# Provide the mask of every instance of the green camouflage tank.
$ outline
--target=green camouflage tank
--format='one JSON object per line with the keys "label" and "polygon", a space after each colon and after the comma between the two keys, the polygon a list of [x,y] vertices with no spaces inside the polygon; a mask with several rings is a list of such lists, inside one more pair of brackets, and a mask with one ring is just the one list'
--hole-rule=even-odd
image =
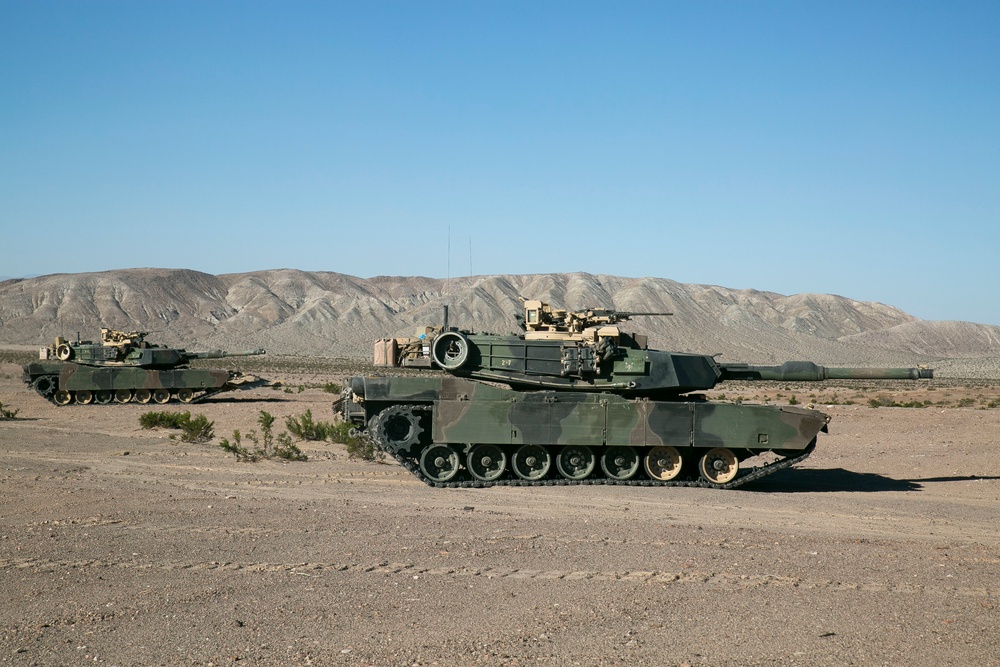
{"label": "green camouflage tank", "polygon": [[888,369],[828,368],[809,362],[787,362],[777,367],[718,363],[713,356],[650,350],[644,335],[622,332],[618,323],[639,315],[666,315],[670,313],[633,313],[596,309],[573,312],[553,310],[540,301],[525,301],[524,333],[508,335],[475,334],[447,327],[447,310],[444,326],[423,328],[415,337],[378,340],[375,347],[376,366],[444,371],[448,375],[353,377],[335,409],[358,430],[426,483],[436,486],[467,486],[569,484],[688,485],[733,488],[799,462],[811,454],[819,433],[827,431],[829,415],[807,408],[707,401],[701,392],[729,380],[786,381],[820,381],[828,379],[930,379],[934,372],[923,368]]}
{"label": "green camouflage tank", "polygon": [[147,332],[125,332],[102,327],[100,344],[87,341],[69,342],[58,336],[52,346],[40,349],[40,360],[23,366],[23,380],[39,394],[57,405],[125,403],[131,402],[163,404],[175,399],[183,403],[198,402],[221,392],[255,387],[265,383],[263,379],[236,371],[189,368],[190,360],[266,354],[264,349],[235,353],[220,351],[194,352],[150,344],[145,339]]}

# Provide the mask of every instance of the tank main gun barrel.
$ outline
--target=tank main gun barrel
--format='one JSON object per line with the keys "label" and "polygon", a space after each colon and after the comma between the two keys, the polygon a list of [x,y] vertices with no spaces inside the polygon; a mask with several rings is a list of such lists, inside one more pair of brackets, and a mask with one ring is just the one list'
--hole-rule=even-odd
{"label": "tank main gun barrel", "polygon": [[238,352],[229,352],[221,350],[212,350],[200,352],[185,352],[185,356],[191,359],[213,359],[229,357],[257,356],[266,354],[266,349],[260,348],[255,350]]}
{"label": "tank main gun barrel", "polygon": [[719,365],[722,372],[721,380],[780,381],[812,381],[861,379],[867,380],[882,379],[902,380],[933,379],[933,370],[925,368],[852,368],[824,367],[811,362],[801,361],[790,361],[778,366],[755,366],[738,363],[724,363]]}

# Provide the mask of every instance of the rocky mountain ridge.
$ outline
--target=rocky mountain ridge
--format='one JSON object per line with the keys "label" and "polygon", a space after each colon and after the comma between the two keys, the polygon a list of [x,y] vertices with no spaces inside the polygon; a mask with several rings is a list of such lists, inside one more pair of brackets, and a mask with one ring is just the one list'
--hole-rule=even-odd
{"label": "rocky mountain ridge", "polygon": [[682,283],[660,278],[627,278],[586,273],[476,276],[449,280],[382,276],[364,279],[337,273],[286,269],[215,275],[180,269],[125,269],[97,273],[59,274],[0,282],[0,345],[43,345],[56,336],[96,338],[100,326],[155,332],[149,340],[193,349],[216,348],[235,350],[265,346],[273,354],[368,358],[376,337],[410,334],[417,326],[440,323],[443,304],[450,305],[450,323],[464,329],[501,333],[517,330],[515,316],[520,310],[519,296],[542,299],[559,308],[605,307],[638,312],[673,311],[672,318],[638,317],[624,327],[649,334],[651,347],[722,355],[723,360],[773,364],[788,359],[809,359],[828,365],[910,365],[926,363],[953,377],[1000,377],[1000,327],[962,322],[923,321],[891,306],[824,294],[785,294]]}

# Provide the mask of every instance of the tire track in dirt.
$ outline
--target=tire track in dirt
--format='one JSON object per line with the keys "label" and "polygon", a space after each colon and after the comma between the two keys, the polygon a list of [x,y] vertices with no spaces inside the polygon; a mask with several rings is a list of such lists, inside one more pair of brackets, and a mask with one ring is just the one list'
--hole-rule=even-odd
{"label": "tire track in dirt", "polygon": [[958,587],[872,582],[849,582],[774,575],[751,575],[722,571],[686,571],[678,572],[656,571],[547,570],[507,568],[428,567],[413,563],[381,561],[372,563],[344,562],[335,563],[315,562],[286,563],[270,562],[247,563],[226,561],[142,561],[120,562],[94,559],[66,560],[27,558],[0,560],[0,572],[55,572],[69,570],[118,568],[123,570],[206,571],[265,573],[282,573],[310,577],[320,577],[327,573],[344,573],[366,575],[403,576],[416,579],[422,577],[475,578],[521,580],[584,581],[618,582],[625,584],[695,585],[730,590],[748,590],[762,587],[902,594],[977,597],[997,597],[1000,591],[984,587]]}

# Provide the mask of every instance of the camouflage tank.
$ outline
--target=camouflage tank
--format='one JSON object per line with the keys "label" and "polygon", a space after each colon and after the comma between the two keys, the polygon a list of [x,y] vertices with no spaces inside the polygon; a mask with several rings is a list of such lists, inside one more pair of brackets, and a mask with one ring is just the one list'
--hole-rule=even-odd
{"label": "camouflage tank", "polygon": [[516,335],[476,334],[448,327],[446,309],[444,326],[422,328],[415,337],[377,340],[374,350],[377,366],[443,371],[447,374],[352,378],[334,409],[419,478],[434,486],[467,486],[569,484],[683,485],[734,488],[797,463],[812,454],[819,432],[826,432],[830,416],[816,410],[793,406],[711,402],[699,393],[731,380],[814,382],[830,379],[931,379],[933,371],[923,368],[828,368],[809,362],[787,362],[777,367],[717,362],[714,356],[651,350],[644,335],[623,332],[617,324],[638,315],[667,316],[671,313],[635,313],[598,309],[570,312],[552,309],[540,301],[525,301],[524,332]]}
{"label": "camouflage tank", "polygon": [[57,405],[125,403],[132,402],[165,404],[174,398],[183,403],[198,402],[221,392],[258,386],[264,383],[260,378],[235,371],[207,369],[193,369],[188,366],[191,360],[266,354],[264,349],[237,353],[220,351],[194,352],[147,343],[148,332],[127,332],[102,327],[100,343],[85,341],[69,342],[58,336],[53,345],[40,349],[40,360],[23,366],[23,380],[39,394]]}

